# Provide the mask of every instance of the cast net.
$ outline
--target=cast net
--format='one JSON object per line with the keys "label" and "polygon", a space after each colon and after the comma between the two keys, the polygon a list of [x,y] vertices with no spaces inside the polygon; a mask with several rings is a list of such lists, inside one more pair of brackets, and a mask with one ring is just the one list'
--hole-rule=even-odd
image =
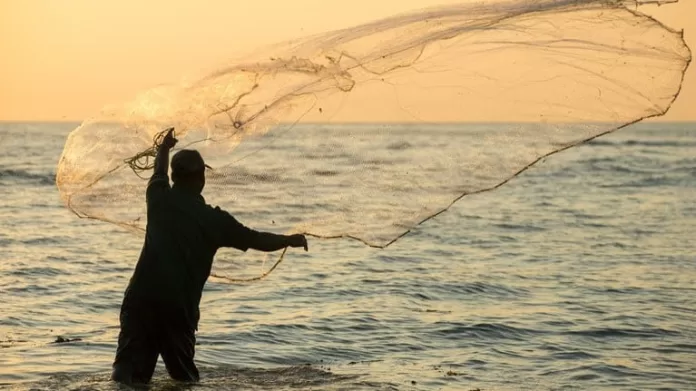
{"label": "cast net", "polygon": [[[194,82],[155,88],[122,105],[108,107],[70,133],[58,166],[57,183],[66,206],[79,216],[101,220],[141,231],[146,226],[144,192],[149,174],[147,158],[155,136],[167,127],[176,126],[177,148],[197,148],[214,170],[208,172],[204,195],[209,203],[223,207],[251,228],[275,232],[300,232],[323,238],[352,238],[374,247],[385,247],[466,195],[493,189],[513,178],[541,158],[648,117],[663,115],[677,96],[691,55],[682,35],[640,12],[641,2],[612,0],[518,0],[514,1],[481,1],[420,11],[275,46],[238,60]],[[215,274],[241,279],[265,275],[274,262],[263,262],[260,269],[246,256],[227,253],[216,261]]]}

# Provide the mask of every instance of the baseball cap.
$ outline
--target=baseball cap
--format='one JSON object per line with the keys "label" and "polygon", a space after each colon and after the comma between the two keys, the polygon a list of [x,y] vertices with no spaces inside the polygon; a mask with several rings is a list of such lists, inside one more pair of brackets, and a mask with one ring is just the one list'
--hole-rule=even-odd
{"label": "baseball cap", "polygon": [[207,168],[212,168],[206,164],[198,151],[183,149],[174,154],[171,161],[172,176],[186,176],[197,173],[203,172]]}

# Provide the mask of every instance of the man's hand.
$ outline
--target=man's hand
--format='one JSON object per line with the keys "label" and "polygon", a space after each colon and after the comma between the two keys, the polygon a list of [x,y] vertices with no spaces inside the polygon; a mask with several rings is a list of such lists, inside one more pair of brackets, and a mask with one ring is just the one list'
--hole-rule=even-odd
{"label": "man's hand", "polygon": [[174,136],[174,127],[167,129],[167,133],[166,134],[162,140],[161,145],[162,146],[168,149],[172,149],[177,143],[178,141]]}
{"label": "man's hand", "polygon": [[301,234],[296,234],[288,236],[290,246],[293,247],[303,247],[305,251],[308,251],[308,244],[305,236]]}

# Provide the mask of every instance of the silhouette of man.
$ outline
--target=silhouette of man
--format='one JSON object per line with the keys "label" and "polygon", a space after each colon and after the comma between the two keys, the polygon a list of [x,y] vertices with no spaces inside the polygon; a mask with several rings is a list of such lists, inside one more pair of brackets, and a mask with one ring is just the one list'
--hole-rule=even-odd
{"label": "silhouette of man", "polygon": [[120,331],[116,355],[113,365],[112,380],[126,384],[149,383],[160,354],[170,376],[178,381],[199,381],[199,373],[194,363],[195,337],[199,319],[199,304],[204,286],[210,274],[214,255],[220,247],[232,247],[245,252],[248,248],[268,252],[275,251],[288,247],[303,247],[307,251],[307,241],[303,235],[288,236],[256,231],[246,227],[225,211],[207,205],[201,194],[205,184],[205,162],[196,150],[181,150],[174,155],[171,162],[173,186],[170,187],[167,171],[170,150],[177,142],[170,128],[156,152],[154,171],[146,190],[147,212],[147,224],[145,240],[140,257],[124,296],[120,314]]}

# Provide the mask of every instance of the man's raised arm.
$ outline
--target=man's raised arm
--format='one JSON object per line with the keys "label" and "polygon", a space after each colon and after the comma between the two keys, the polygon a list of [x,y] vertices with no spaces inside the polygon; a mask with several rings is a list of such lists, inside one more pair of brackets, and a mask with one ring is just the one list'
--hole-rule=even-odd
{"label": "man's raised arm", "polygon": [[146,192],[146,198],[148,205],[153,204],[157,204],[157,200],[169,187],[168,167],[169,163],[169,150],[176,145],[177,141],[173,136],[174,128],[170,128],[160,144],[157,148],[157,152],[154,164],[154,172],[148,184]]}
{"label": "man's raised arm", "polygon": [[169,161],[169,151],[176,145],[177,141],[173,136],[174,128],[169,128],[161,143],[158,147],[156,156],[154,164],[154,170],[153,177],[167,177]]}

